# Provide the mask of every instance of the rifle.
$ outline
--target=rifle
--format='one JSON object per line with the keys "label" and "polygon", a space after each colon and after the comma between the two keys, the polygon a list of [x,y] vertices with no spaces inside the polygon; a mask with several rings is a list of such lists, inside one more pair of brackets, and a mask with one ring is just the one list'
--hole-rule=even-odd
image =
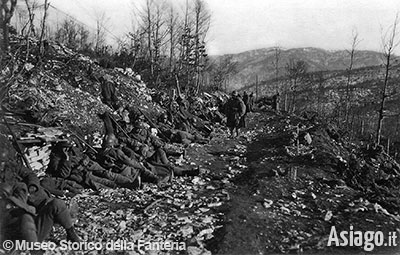
{"label": "rifle", "polygon": [[12,130],[10,126],[7,121],[5,116],[3,116],[4,123],[5,123],[7,127],[10,132],[11,136],[12,136],[14,145],[18,153],[21,157],[25,164],[28,169],[33,172],[33,169],[32,169],[28,160],[25,155],[22,151],[19,145],[16,137],[15,134]]}
{"label": "rifle", "polygon": [[148,123],[149,123],[151,127],[155,128],[157,131],[161,136],[161,138],[168,142],[170,142],[170,139],[161,132],[156,124],[154,123],[153,122],[145,113],[144,115],[144,112],[138,107],[139,112],[143,115]]}
{"label": "rifle", "polygon": [[121,130],[127,138],[131,138],[130,137],[126,132],[117,122],[111,114],[109,114],[110,119],[112,120],[117,127],[117,128]]}
{"label": "rifle", "polygon": [[95,148],[88,144],[85,140],[75,133],[70,130],[66,128],[68,132],[75,136],[78,140],[86,145],[86,146],[97,154],[98,152]]}

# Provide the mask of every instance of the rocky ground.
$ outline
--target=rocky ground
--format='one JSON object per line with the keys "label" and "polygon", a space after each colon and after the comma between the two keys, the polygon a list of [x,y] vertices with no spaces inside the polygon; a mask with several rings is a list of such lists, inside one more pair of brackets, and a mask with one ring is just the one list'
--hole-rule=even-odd
{"label": "rocky ground", "polygon": [[[173,241],[185,245],[185,251],[147,250],[147,254],[279,254],[283,253],[326,254],[364,254],[362,247],[345,248],[326,247],[332,225],[339,231],[346,230],[374,231],[381,230],[388,238],[388,232],[398,231],[400,224],[400,189],[400,165],[382,150],[367,148],[366,144],[354,144],[346,140],[336,127],[313,116],[292,116],[273,113],[267,105],[264,110],[248,114],[248,126],[237,139],[228,138],[226,127],[215,124],[211,141],[206,145],[193,144],[188,147],[186,157],[173,159],[176,164],[190,168],[199,167],[200,175],[196,177],[177,177],[169,184],[161,188],[150,184],[139,190],[109,189],[94,193],[89,190],[72,198],[62,197],[71,208],[78,234],[86,241],[106,242],[119,240],[133,242],[140,240],[144,242]],[[4,148],[12,148],[9,142],[10,134],[3,121],[7,120],[16,134],[32,168],[42,175],[47,165],[51,144],[60,139],[86,139],[87,143],[95,147],[100,146],[103,124],[97,115],[109,109],[99,98],[100,76],[109,75],[115,84],[122,104],[141,108],[153,121],[166,108],[157,103],[157,92],[147,87],[137,74],[128,69],[104,69],[87,57],[73,52],[58,44],[53,44],[52,50],[39,66],[33,54],[26,62],[25,57],[0,71],[0,81],[7,89],[1,106],[5,114],[0,125],[0,141]],[[372,253],[392,254],[399,253],[397,247],[376,247]],[[57,243],[66,238],[62,229],[56,228],[50,239]],[[24,56],[24,40],[13,42],[13,47],[21,49]],[[6,153],[0,153],[2,161],[7,157],[12,157],[16,154],[10,150]],[[141,250],[135,249],[118,254],[140,254]],[[46,254],[65,254],[65,251],[57,250]],[[112,251],[103,250],[101,254],[116,254]],[[98,254],[93,251],[85,251],[80,254]]]}
{"label": "rocky ground", "polygon": [[[260,254],[283,253],[326,254],[362,254],[363,250],[359,248],[343,248],[327,247],[328,238],[332,225],[341,230],[349,230],[351,225],[356,230],[366,231],[371,230],[380,230],[386,233],[390,231],[398,231],[399,224],[398,217],[389,213],[377,203],[371,202],[364,192],[349,187],[343,180],[339,179],[334,169],[327,162],[327,157],[323,160],[318,160],[318,155],[324,148],[320,146],[318,134],[312,133],[315,159],[292,157],[285,149],[291,142],[288,132],[294,123],[300,120],[296,117],[285,117],[266,112],[254,114],[251,128],[256,132],[245,142],[246,152],[238,161],[244,162],[243,171],[233,180],[233,184],[228,189],[231,198],[225,217],[225,225],[221,235],[213,245],[212,250],[218,254]],[[400,252],[397,247],[389,248],[374,248],[374,253],[392,254]],[[325,142],[324,147],[333,146]],[[297,170],[295,175],[293,169]]]}
{"label": "rocky ground", "polygon": [[[325,141],[322,147],[321,138],[328,139],[319,127],[314,127],[309,121],[293,116],[282,116],[268,111],[249,114],[249,126],[238,139],[230,139],[224,132],[216,133],[209,144],[191,146],[185,159],[179,163],[201,167],[201,176],[193,178],[183,177],[177,178],[167,187],[163,189],[148,185],[142,190],[137,191],[119,190],[104,190],[99,194],[83,195],[73,198],[70,203],[73,208],[77,208],[76,213],[78,232],[85,240],[96,241],[116,240],[116,239],[153,241],[166,240],[185,242],[188,251],[171,253],[176,254],[279,254],[286,253],[309,254],[364,254],[362,247],[327,247],[328,236],[333,225],[339,230],[348,230],[353,225],[354,230],[373,231],[381,230],[385,233],[399,230],[399,217],[397,213],[382,206],[367,192],[348,186],[344,179],[339,178],[332,161],[345,151],[343,146],[329,138],[330,142]],[[289,148],[293,143],[293,128],[299,126],[304,130],[308,130],[312,141],[309,146],[314,148],[307,151],[300,144],[300,154],[293,156]],[[376,247],[372,254],[392,254],[400,252],[397,247]],[[57,232],[53,237],[54,241],[62,239],[63,232]],[[171,254],[167,251],[147,251],[151,254]],[[324,154],[324,150],[338,150],[336,155]],[[320,159],[318,155],[324,155],[324,160]],[[124,254],[136,254],[136,251]]]}

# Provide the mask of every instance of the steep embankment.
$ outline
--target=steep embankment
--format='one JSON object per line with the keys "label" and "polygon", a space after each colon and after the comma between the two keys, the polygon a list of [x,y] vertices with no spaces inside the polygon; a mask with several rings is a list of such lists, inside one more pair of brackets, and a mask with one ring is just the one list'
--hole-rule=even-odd
{"label": "steep embankment", "polygon": [[[114,69],[101,68],[95,61],[81,54],[75,52],[60,44],[52,43],[46,48],[46,52],[40,63],[34,54],[28,54],[28,60],[21,58],[14,63],[14,70],[7,68],[3,70],[0,80],[9,88],[8,93],[9,97],[5,99],[2,106],[6,111],[13,112],[37,124],[45,126],[62,126],[73,130],[83,135],[102,130],[102,123],[97,114],[112,110],[100,101],[100,78],[106,76],[115,84],[118,97],[122,105],[138,106],[149,113],[160,112],[161,108],[153,102],[151,96],[155,92],[148,88],[132,70]],[[17,52],[24,57],[28,48],[26,42],[23,38],[15,38],[12,42],[12,52]],[[38,51],[38,43],[30,40],[29,51],[34,53]]]}

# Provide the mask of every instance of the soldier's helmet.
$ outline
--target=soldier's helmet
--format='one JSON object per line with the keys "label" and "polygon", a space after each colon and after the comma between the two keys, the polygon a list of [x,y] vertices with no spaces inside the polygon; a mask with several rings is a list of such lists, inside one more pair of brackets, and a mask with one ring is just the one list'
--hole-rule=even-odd
{"label": "soldier's helmet", "polygon": [[106,135],[104,139],[103,146],[106,147],[112,147],[118,145],[118,140],[114,134],[110,134],[112,135]]}
{"label": "soldier's helmet", "polygon": [[163,123],[167,121],[168,119],[168,115],[165,113],[163,113],[159,116],[158,121]]}
{"label": "soldier's helmet", "polygon": [[73,148],[73,144],[72,142],[68,140],[63,140],[65,141],[60,141],[55,144],[53,151],[55,153],[62,153],[64,149],[65,149],[69,150],[72,146]]}
{"label": "soldier's helmet", "polygon": [[65,141],[61,141],[57,143],[57,146],[65,148],[68,148],[73,146],[73,143],[71,141],[67,140]]}
{"label": "soldier's helmet", "polygon": [[9,197],[12,193],[13,188],[10,184],[5,182],[6,183],[0,183],[0,198],[5,198]]}
{"label": "soldier's helmet", "polygon": [[111,82],[112,81],[112,77],[110,75],[106,74],[105,73],[102,77],[104,81]]}

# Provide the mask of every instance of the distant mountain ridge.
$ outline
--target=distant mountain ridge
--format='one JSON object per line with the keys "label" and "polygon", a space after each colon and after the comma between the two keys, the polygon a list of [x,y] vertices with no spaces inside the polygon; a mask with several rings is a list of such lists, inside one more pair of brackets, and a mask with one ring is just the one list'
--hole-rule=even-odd
{"label": "distant mountain ridge", "polygon": [[[216,62],[229,58],[231,62],[237,62],[237,72],[230,76],[228,83],[228,89],[235,89],[254,84],[257,76],[259,81],[265,81],[276,77],[276,72],[274,67],[275,57],[275,47],[271,48],[266,48],[248,51],[236,54],[229,54],[210,57]],[[307,62],[309,72],[322,71],[344,70],[349,67],[350,59],[349,51],[343,50],[330,51],[318,48],[307,47],[305,48],[298,48],[288,49],[280,48],[279,67],[279,76],[285,76],[285,66],[291,59],[298,60],[302,60]],[[371,66],[376,66],[382,64],[382,54],[374,51],[356,51],[353,69]]]}

